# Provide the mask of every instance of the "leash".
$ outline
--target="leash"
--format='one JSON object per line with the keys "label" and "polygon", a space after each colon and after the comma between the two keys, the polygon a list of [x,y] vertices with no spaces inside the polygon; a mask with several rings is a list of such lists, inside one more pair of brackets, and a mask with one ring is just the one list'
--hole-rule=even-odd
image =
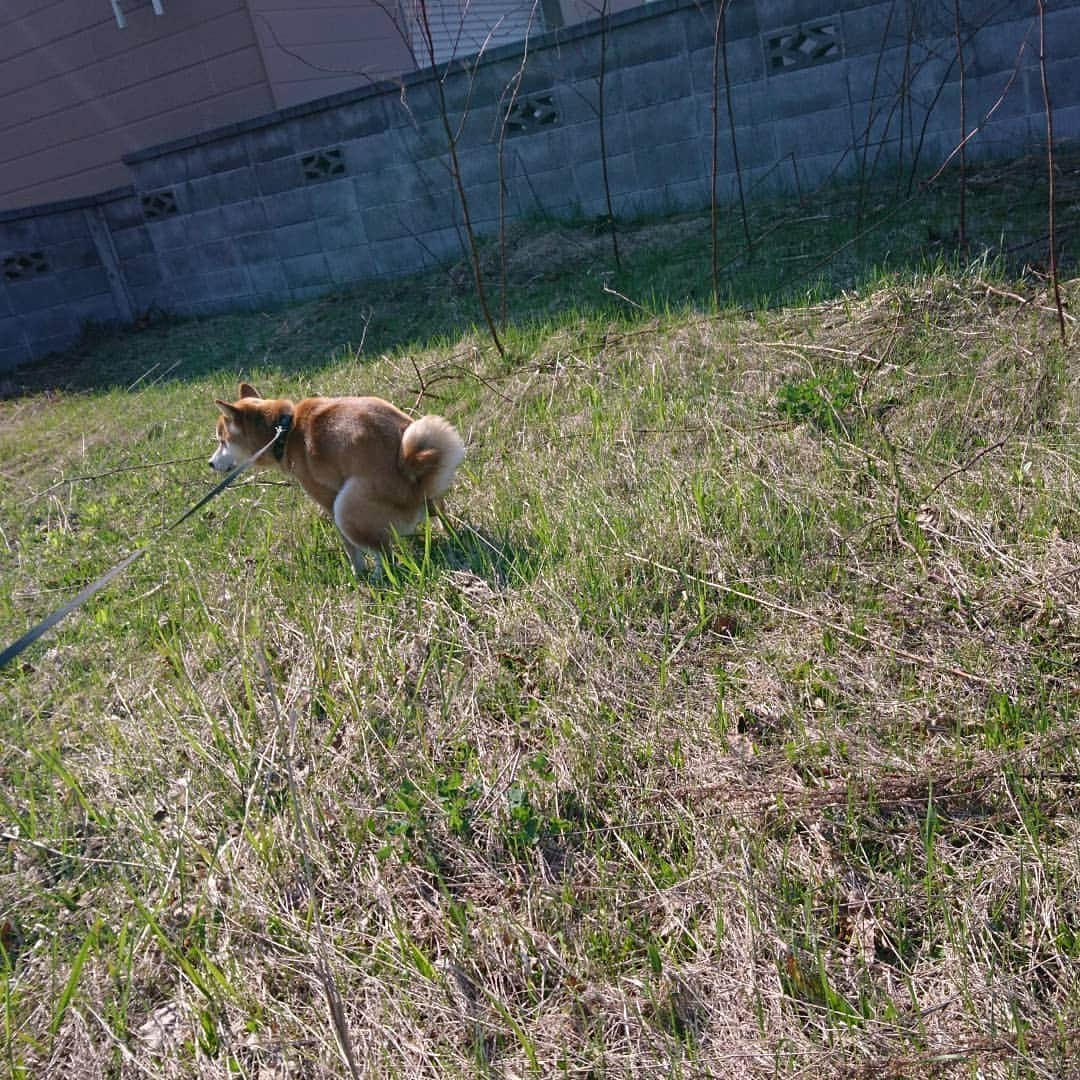
{"label": "leash", "polygon": [[187,520],[228,487],[264,453],[273,448],[278,459],[279,439],[283,453],[285,439],[291,427],[292,415],[284,414],[279,420],[274,436],[269,442],[234,469],[219,483],[179,517],[162,529],[155,540],[131,553],[84,588],[74,597],[53,612],[0,653],[0,669],[8,664],[68,615],[82,606],[131,565],[150,551],[160,539]]}

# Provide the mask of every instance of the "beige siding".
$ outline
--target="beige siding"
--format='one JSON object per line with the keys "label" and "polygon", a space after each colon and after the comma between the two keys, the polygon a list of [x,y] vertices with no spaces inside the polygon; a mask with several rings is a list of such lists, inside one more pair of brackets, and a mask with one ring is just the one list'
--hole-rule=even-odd
{"label": "beige siding", "polygon": [[398,0],[248,0],[277,108],[281,108],[392,77],[415,67],[407,43],[408,34],[402,34]]}
{"label": "beige siding", "polygon": [[128,183],[130,178],[120,158],[132,151],[266,112],[274,107],[245,0],[163,0],[165,15],[154,16],[148,0],[123,0],[128,26],[118,29],[108,0],[5,0],[0,6],[0,210],[87,194]]}

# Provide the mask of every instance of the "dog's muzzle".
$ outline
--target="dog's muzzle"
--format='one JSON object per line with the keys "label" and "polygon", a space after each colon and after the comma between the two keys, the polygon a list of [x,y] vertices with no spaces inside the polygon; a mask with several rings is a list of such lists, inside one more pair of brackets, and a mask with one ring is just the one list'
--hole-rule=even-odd
{"label": "dog's muzzle", "polygon": [[209,460],[210,467],[219,472],[229,472],[235,467],[236,463],[233,455],[230,449],[225,447],[219,447]]}

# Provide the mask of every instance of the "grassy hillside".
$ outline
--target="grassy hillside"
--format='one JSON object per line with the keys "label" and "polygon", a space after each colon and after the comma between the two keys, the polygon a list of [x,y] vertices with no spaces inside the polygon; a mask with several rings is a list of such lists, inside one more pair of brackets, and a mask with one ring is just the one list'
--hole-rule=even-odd
{"label": "grassy hillside", "polygon": [[582,225],[522,231],[513,242],[505,360],[482,335],[461,268],[271,312],[149,323],[12,377],[0,409],[0,645],[176,517],[209,488],[215,398],[248,376],[267,394],[379,393],[412,410],[444,412],[465,434],[470,452],[451,501],[452,525],[403,543],[382,584],[356,581],[331,524],[277,472],[246,477],[0,675],[0,1059],[10,1076],[303,1077],[363,1076],[1067,1076],[1080,1051],[1080,760],[1075,739],[1080,688],[1080,352],[1071,318],[1065,344],[1038,280],[1022,272],[1040,223],[1038,186],[1000,173],[971,193],[972,233],[999,245],[999,259],[942,263],[954,202],[945,191],[821,262],[854,235],[850,193],[810,207],[756,209],[754,260],[737,260],[737,223],[723,275],[728,307],[709,305],[708,217],[640,223],[623,234],[627,266],[614,273],[603,233]]}

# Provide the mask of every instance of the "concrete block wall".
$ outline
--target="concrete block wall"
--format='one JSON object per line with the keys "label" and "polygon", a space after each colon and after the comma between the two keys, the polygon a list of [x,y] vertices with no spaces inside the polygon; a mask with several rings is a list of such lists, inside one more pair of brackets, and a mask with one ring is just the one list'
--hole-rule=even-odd
{"label": "concrete block wall", "polygon": [[112,233],[105,216],[114,206],[135,201],[133,189],[122,189],[93,197],[0,214],[0,372],[72,345],[87,322],[106,323],[131,320],[133,314],[112,248]]}
{"label": "concrete block wall", "polygon": [[[498,48],[471,65],[459,64],[438,83],[431,72],[412,72],[393,84],[369,86],[134,154],[126,159],[133,186],[87,200],[0,214],[0,371],[70,344],[86,321],[123,321],[152,308],[196,314],[305,298],[370,278],[412,272],[463,253],[463,213],[450,172],[439,85],[449,111],[473,226],[482,234],[498,228],[502,133],[502,211],[507,218],[605,214],[598,114],[602,58],[608,176],[617,215],[705,206],[709,199],[713,124],[714,13],[692,0],[661,0],[612,15],[605,34],[592,22],[531,40],[523,71],[521,44]],[[940,164],[960,139],[953,0],[741,0],[726,17],[726,71],[744,185],[757,193],[809,188],[835,175],[852,175],[863,161]],[[962,0],[968,127],[976,125],[1008,93],[969,148],[969,155],[1014,154],[1037,142],[1045,129],[1033,15],[1001,0]],[[1049,0],[1047,36],[1057,135],[1080,137],[1080,0]],[[723,89],[719,101],[719,197],[731,198],[735,190],[734,156]],[[521,77],[513,109],[507,114],[508,86]]]}

